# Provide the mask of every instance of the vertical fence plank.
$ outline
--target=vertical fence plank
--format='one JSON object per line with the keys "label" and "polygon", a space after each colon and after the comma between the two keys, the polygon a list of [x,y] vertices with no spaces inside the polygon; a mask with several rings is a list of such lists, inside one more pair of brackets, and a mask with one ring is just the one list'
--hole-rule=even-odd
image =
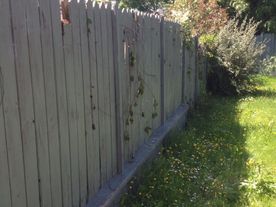
{"label": "vertical fence plank", "polygon": [[152,115],[152,116],[154,120],[154,128],[156,129],[161,123],[161,100],[160,102],[161,96],[161,60],[161,52],[160,37],[161,39],[160,28],[161,20],[159,16],[156,16],[155,19],[154,23],[155,25],[155,49],[156,47],[155,54],[155,75],[156,73],[155,80],[155,90],[157,95],[156,96],[156,103],[154,103],[154,111]]}
{"label": "vertical fence plank", "polygon": [[36,134],[37,145],[38,161],[38,168],[40,184],[40,192],[41,206],[51,206],[51,197],[50,174],[49,157],[47,125],[46,113],[45,98],[44,81],[43,72],[42,53],[41,48],[40,29],[38,8],[37,1],[30,0],[25,2],[26,9],[27,25],[28,37],[29,41],[30,65],[32,76],[33,89],[34,105],[35,118]]}
{"label": "vertical fence plank", "polygon": [[138,29],[137,39],[136,46],[137,47],[136,52],[136,59],[137,81],[138,81],[136,90],[135,92],[137,96],[139,90],[140,93],[137,97],[137,103],[136,120],[137,126],[136,124],[137,132],[137,145],[140,146],[142,145],[144,137],[143,138],[144,130],[144,116],[143,118],[142,113],[143,109],[142,106],[144,95],[144,94],[140,92],[143,86],[143,77],[144,63],[143,54],[144,54],[143,50],[144,46],[143,42],[144,38],[144,19],[143,14],[144,13],[140,12],[137,15],[137,22],[136,22]]}
{"label": "vertical fence plank", "polygon": [[153,95],[151,102],[151,113],[152,127],[152,131],[157,127],[156,124],[155,119],[156,121],[155,113],[157,113],[156,111],[156,107],[158,103],[158,89],[155,87],[160,84],[158,84],[158,71],[156,71],[157,66],[156,62],[157,56],[156,57],[157,52],[156,37],[155,18],[155,15],[151,15],[151,57],[152,64],[151,67],[151,85],[152,97]]}
{"label": "vertical fence plank", "polygon": [[50,0],[51,20],[52,25],[53,45],[54,54],[55,72],[57,91],[58,115],[59,133],[60,137],[61,163],[62,192],[62,194],[64,207],[70,206],[72,203],[71,176],[71,172],[70,167],[71,169],[70,156],[69,132],[68,113],[68,109],[66,89],[66,80],[64,64],[64,57],[62,41],[62,33],[60,19],[60,8],[59,1],[54,0]]}
{"label": "vertical fence plank", "polygon": [[26,13],[24,9],[24,5],[22,1],[18,2],[12,1],[10,3],[11,5],[13,28],[15,52],[16,56],[15,62],[16,66],[16,70],[18,87],[18,95],[20,111],[22,140],[24,157],[25,180],[26,184],[27,205],[31,207],[32,206],[40,206],[39,201],[38,173],[37,163],[36,140],[34,122],[33,97],[31,75],[29,59],[29,55],[28,40],[26,28]]}
{"label": "vertical fence plank", "polygon": [[164,66],[165,62],[164,57],[164,46],[165,42],[164,35],[164,19],[165,18],[161,17],[160,28],[160,65],[160,82],[161,80],[160,87],[161,92],[160,97],[160,101],[161,119],[161,124],[164,124],[165,118],[165,95],[164,72]]}
{"label": "vertical fence plank", "polygon": [[105,141],[107,136],[106,129],[108,126],[105,125],[105,118],[106,114],[104,106],[104,93],[102,92],[106,92],[104,89],[104,78],[103,74],[104,66],[103,64],[105,56],[104,58],[103,55],[102,36],[102,29],[101,27],[103,23],[102,22],[101,14],[102,12],[102,8],[99,8],[103,6],[104,5],[99,5],[95,2],[95,14],[94,12],[95,17],[96,29],[95,27],[96,33],[96,43],[97,59],[98,71],[97,76],[98,74],[98,92],[99,96],[98,103],[99,123],[100,131],[100,157],[101,179],[101,183],[104,183],[107,179],[107,163],[106,152],[107,150],[106,141]]}
{"label": "vertical fence plank", "polygon": [[87,189],[86,185],[87,181],[86,150],[85,129],[84,116],[84,111],[83,76],[83,71],[81,59],[82,57],[81,50],[80,27],[80,4],[75,0],[71,2],[71,20],[72,26],[73,42],[74,62],[75,60],[74,66],[76,89],[77,116],[78,147],[79,157],[79,165],[80,199],[80,203],[82,207],[85,203],[87,193]]}
{"label": "vertical fence plank", "polygon": [[144,83],[144,103],[143,110],[145,122],[144,129],[144,139],[147,140],[150,136],[152,132],[152,119],[151,115],[152,107],[152,102],[153,96],[152,98],[151,78],[152,74],[151,73],[151,26],[150,16],[148,13],[145,17],[145,43],[144,52],[145,58],[144,77],[143,75]]}
{"label": "vertical fence plank", "polygon": [[97,63],[98,63],[96,49],[96,39],[95,24],[96,24],[94,16],[95,8],[91,1],[89,1],[87,7],[88,11],[87,12],[87,17],[89,33],[89,54],[90,66],[91,90],[90,88],[91,94],[91,99],[92,103],[91,104],[93,120],[92,127],[92,138],[88,140],[88,148],[89,146],[88,153],[89,153],[88,158],[88,171],[89,191],[93,194],[99,189],[100,183],[100,165],[99,138],[100,140],[99,131],[99,125],[98,96]]}
{"label": "vertical fence plank", "polygon": [[[4,121],[3,107],[2,103],[3,103],[2,97],[1,96],[0,103],[0,167],[0,206],[11,207],[11,198],[10,191],[11,193],[10,185],[10,181],[9,170],[7,152],[6,139]],[[0,73],[0,86],[1,88],[2,81],[1,70]]]}
{"label": "vertical fence plank", "polygon": [[185,47],[183,39],[182,41],[181,39],[182,43],[182,52],[181,56],[182,54],[181,58],[182,64],[181,66],[182,70],[182,78],[181,76],[182,82],[181,103],[185,104]]}
{"label": "vertical fence plank", "polygon": [[123,21],[123,15],[122,11],[117,8],[115,9],[116,15],[116,22],[114,22],[114,28],[115,26],[117,31],[113,31],[117,33],[117,50],[114,52],[117,52],[117,69],[116,76],[117,74],[116,83],[117,91],[116,95],[117,105],[117,121],[119,122],[117,127],[120,127],[116,130],[120,130],[117,132],[120,132],[119,137],[117,137],[118,141],[117,140],[118,160],[118,171],[121,173],[124,167],[125,153],[124,143],[125,141],[125,133],[124,108],[124,98],[123,94],[124,94],[123,86],[124,84],[123,79],[124,57],[124,50]]}
{"label": "vertical fence plank", "polygon": [[196,40],[194,37],[193,42],[193,44],[191,50],[192,57],[191,58],[191,62],[192,78],[192,88],[191,86],[192,92],[191,91],[192,96],[192,104],[190,105],[194,106],[195,102],[195,98],[196,84]]}
{"label": "vertical fence plank", "polygon": [[45,88],[46,94],[47,121],[48,125],[49,146],[50,160],[51,187],[52,197],[52,206],[62,206],[62,200],[61,177],[60,154],[60,142],[59,138],[58,117],[56,86],[56,80],[54,63],[54,59],[53,38],[52,34],[53,32],[51,22],[51,14],[49,1],[39,0],[40,10],[40,19],[41,35],[42,49],[44,69]]}
{"label": "vertical fence plank", "polygon": [[109,51],[113,48],[109,48],[108,41],[108,24],[107,15],[108,11],[107,8],[107,4],[103,4],[101,10],[101,20],[102,44],[103,50],[102,56],[103,66],[102,70],[103,74],[102,78],[103,84],[103,88],[102,88],[104,100],[103,104],[103,108],[104,124],[105,129],[106,133],[104,137],[105,138],[106,152],[105,150],[106,158],[107,169],[106,174],[106,179],[109,179],[112,175],[112,148],[111,121],[111,112],[110,103],[111,105],[110,98],[110,74],[111,72],[109,66],[110,68],[110,62]]}
{"label": "vertical fence plank", "polygon": [[133,87],[132,90],[132,99],[133,111],[133,120],[132,124],[134,137],[133,136],[134,142],[133,141],[134,148],[134,154],[140,145],[140,123],[141,115],[140,117],[141,110],[140,106],[141,102],[141,97],[137,95],[137,90],[138,92],[140,84],[139,71],[139,40],[141,31],[139,19],[139,13],[133,11],[132,14],[132,24],[134,33],[133,50],[134,60],[132,69],[133,71],[132,76],[134,77],[129,79],[133,80],[131,82]]}
{"label": "vertical fence plank", "polygon": [[[10,178],[10,183],[11,201],[14,206],[18,206],[27,207],[26,199],[24,171],[22,147],[20,125],[20,121],[18,105],[17,90],[17,84],[14,59],[15,59],[13,47],[12,36],[12,26],[10,20],[10,13],[11,9],[8,0],[3,0],[0,5],[0,11],[1,15],[0,22],[0,36],[1,40],[0,49],[0,70],[2,78],[1,78],[4,95],[2,97],[2,106],[4,110],[4,120],[6,140],[8,157],[8,162]],[[9,202],[8,200],[9,198],[2,194],[0,204],[4,206],[4,204]],[[6,197],[2,201],[2,195]],[[4,179],[6,180],[6,176]],[[2,185],[1,188],[2,191]]]}
{"label": "vertical fence plank", "polygon": [[[169,72],[168,70],[169,77],[168,81],[170,96],[170,100],[169,115],[171,115],[172,110],[173,112],[174,104],[175,96],[176,96],[175,92],[173,93],[171,93],[171,91],[175,91],[177,86],[176,81],[171,81],[173,80],[175,76],[174,72],[175,68],[175,62],[174,60],[175,56],[176,55],[170,52],[169,53]],[[169,50],[167,51],[173,51],[174,49],[175,43],[174,36],[175,31],[175,27],[173,22],[170,22],[170,26],[169,33],[170,34],[169,39]]]}
{"label": "vertical fence plank", "polygon": [[174,97],[174,93],[171,92],[174,91],[174,87],[175,83],[174,81],[171,82],[172,78],[173,80],[172,74],[173,67],[172,69],[172,55],[175,55],[169,51],[173,51],[172,44],[172,23],[170,22],[166,22],[164,25],[164,50],[165,63],[164,66],[164,73],[165,81],[164,79],[165,89],[165,97],[164,95],[165,101],[165,115],[166,119],[168,118],[171,112],[172,108],[172,102]]}
{"label": "vertical fence plank", "polygon": [[163,50],[163,75],[164,81],[163,83],[164,91],[163,90],[164,95],[163,99],[164,105],[164,121],[166,121],[167,117],[168,106],[168,102],[169,100],[167,96],[168,92],[166,73],[167,75],[168,58],[167,53],[168,35],[167,26],[168,24],[165,20],[163,23],[163,43],[164,41]]}
{"label": "vertical fence plank", "polygon": [[[92,139],[92,113],[91,100],[92,102],[91,95],[92,97],[91,90],[91,80],[89,60],[89,50],[88,45],[89,47],[88,38],[88,23],[92,23],[93,22],[88,21],[86,11],[85,2],[81,0],[80,5],[80,30],[81,46],[82,62],[83,78],[84,100],[84,106],[85,112],[84,116],[85,120],[85,133],[86,139],[87,171],[87,181],[89,186],[91,186],[92,185],[88,183],[92,181],[89,177],[88,173],[91,173],[92,170],[87,168],[91,168],[91,163],[87,162],[92,158],[87,158],[92,155],[89,152],[89,150],[94,150],[90,144]],[[84,203],[85,205],[85,199],[81,201],[83,207]],[[95,148],[97,147],[96,145]]]}
{"label": "vertical fence plank", "polygon": [[141,119],[140,128],[141,139],[142,144],[144,142],[147,135],[145,131],[145,128],[147,124],[146,117],[146,110],[145,112],[146,104],[146,95],[147,93],[145,76],[146,72],[147,62],[146,58],[147,58],[146,48],[147,44],[147,28],[146,26],[147,18],[145,13],[143,13],[142,16],[142,21],[141,25],[142,31],[141,39],[142,37],[140,44],[142,45],[141,47],[141,51],[140,55],[141,55],[142,66],[141,67],[140,74],[142,82],[141,82],[143,90],[143,93],[141,97]]}
{"label": "vertical fence plank", "polygon": [[185,63],[184,68],[184,74],[185,72],[184,77],[184,102],[185,104],[189,104],[190,94],[190,77],[191,73],[190,75],[189,60],[190,60],[189,57],[189,50],[188,50],[186,45],[184,45],[184,50],[185,48],[184,55],[184,60],[185,58],[184,63]]}
{"label": "vertical fence plank", "polygon": [[[76,85],[75,81],[74,62],[75,64],[74,58],[73,45],[72,28],[72,24],[64,25],[63,45],[64,49],[65,68],[66,78],[67,93],[68,107],[69,132],[70,138],[70,149],[71,169],[71,173],[72,195],[72,206],[77,207],[79,204],[80,189],[79,185],[79,158],[78,147],[77,116],[76,93],[75,85]],[[71,4],[69,4],[69,13],[71,13]]]}
{"label": "vertical fence plank", "polygon": [[135,139],[134,124],[133,126],[134,120],[134,95],[133,97],[134,89],[134,79],[135,79],[134,75],[135,71],[134,67],[135,61],[135,36],[136,32],[134,31],[133,24],[133,19],[132,10],[127,9],[126,20],[126,33],[127,43],[128,43],[126,68],[128,71],[128,75],[126,80],[127,82],[128,107],[128,112],[127,110],[128,115],[129,135],[130,137],[128,143],[129,154],[128,155],[128,161],[129,161],[134,158],[134,145]]}
{"label": "vertical fence plank", "polygon": [[126,161],[127,159],[128,161],[130,152],[129,151],[129,143],[131,138],[130,129],[128,121],[129,117],[129,95],[128,91],[129,87],[129,71],[128,66],[129,62],[128,49],[128,44],[127,35],[129,31],[126,29],[128,29],[127,20],[127,10],[123,8],[122,15],[122,23],[121,21],[122,26],[121,31],[123,38],[121,45],[123,51],[123,55],[121,61],[121,65],[122,69],[121,74],[122,72],[121,85],[122,94],[122,98],[123,118],[122,116],[123,121],[124,131],[123,130],[124,135],[122,136],[124,136],[123,141],[124,139],[124,156]]}
{"label": "vertical fence plank", "polygon": [[115,95],[114,99],[115,103],[116,129],[116,155],[117,173],[121,173],[123,169],[123,147],[122,132],[121,117],[122,117],[120,93],[119,75],[119,48],[118,46],[120,42],[118,38],[120,38],[118,32],[119,28],[117,26],[121,13],[116,4],[112,9],[113,10],[111,14],[112,34],[113,39],[112,40],[113,51],[114,67],[114,81]]}
{"label": "vertical fence plank", "polygon": [[116,174],[117,170],[117,162],[116,137],[116,125],[115,104],[115,91],[114,74],[115,70],[114,63],[114,57],[113,46],[114,48],[113,42],[112,21],[112,12],[111,3],[108,3],[107,6],[107,37],[108,53],[109,65],[108,69],[109,73],[109,86],[110,106],[110,114],[111,134],[111,157],[112,161],[111,165],[112,169],[112,176]]}
{"label": "vertical fence plank", "polygon": [[101,70],[102,74],[101,78],[102,86],[101,90],[103,98],[103,101],[101,105],[101,114],[103,117],[103,125],[100,127],[104,128],[103,137],[104,141],[102,144],[103,148],[104,148],[103,152],[105,157],[106,167],[106,176],[104,182],[106,182],[108,178],[110,178],[112,171],[111,166],[112,168],[111,147],[111,125],[110,120],[111,116],[110,109],[110,90],[109,85],[110,79],[109,62],[108,49],[109,51],[107,39],[108,41],[107,26],[107,15],[106,4],[102,4],[100,8],[101,25],[102,45],[102,64],[103,66]]}
{"label": "vertical fence plank", "polygon": [[178,49],[177,58],[177,69],[178,73],[177,77],[178,83],[178,91],[177,104],[177,108],[182,102],[182,51],[182,43],[181,30],[181,26],[177,24],[176,38],[177,42],[176,44]]}

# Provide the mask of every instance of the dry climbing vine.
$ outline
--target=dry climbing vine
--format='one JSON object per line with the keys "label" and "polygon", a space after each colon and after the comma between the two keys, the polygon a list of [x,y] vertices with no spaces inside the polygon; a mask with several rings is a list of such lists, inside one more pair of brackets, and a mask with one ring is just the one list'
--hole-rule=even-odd
{"label": "dry climbing vine", "polygon": [[[129,142],[130,136],[127,128],[135,122],[134,118],[135,112],[134,108],[138,106],[138,101],[144,94],[147,89],[153,97],[153,104],[152,102],[153,112],[149,116],[154,120],[158,115],[158,102],[153,93],[150,87],[148,86],[143,78],[144,75],[149,75],[143,70],[143,75],[137,70],[133,70],[136,65],[136,47],[137,43],[141,37],[140,35],[141,29],[141,25],[140,25],[136,14],[133,14],[134,21],[133,22],[134,25],[131,26],[131,28],[126,26],[123,31],[124,35],[124,42],[126,45],[126,52],[128,59],[126,62],[128,64],[130,76],[129,77],[130,84],[134,84],[137,83],[137,87],[135,88],[135,92],[131,98],[130,104],[128,105],[128,109],[125,122],[124,139]],[[144,130],[146,134],[150,134],[153,129],[149,126],[145,126]],[[145,118],[146,114],[143,110],[136,115],[138,115],[137,117]]]}

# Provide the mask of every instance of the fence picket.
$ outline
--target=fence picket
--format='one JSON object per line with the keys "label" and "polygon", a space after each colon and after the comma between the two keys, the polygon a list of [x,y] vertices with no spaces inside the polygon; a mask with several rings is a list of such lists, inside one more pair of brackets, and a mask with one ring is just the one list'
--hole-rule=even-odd
{"label": "fence picket", "polygon": [[[79,183],[79,162],[78,147],[77,118],[76,95],[75,87],[76,83],[75,84],[74,65],[74,60],[72,36],[72,26],[73,25],[69,24],[64,26],[63,44],[64,50],[65,65],[66,83],[67,88],[68,118],[69,123],[70,147],[71,170],[72,200],[72,206],[78,206],[79,202],[79,188],[80,190]],[[69,11],[71,11],[71,6],[69,3]]]}
{"label": "fence picket", "polygon": [[69,121],[68,109],[65,72],[64,57],[63,47],[62,43],[63,37],[61,25],[60,20],[60,15],[59,2],[55,0],[48,0],[50,4],[53,41],[54,59],[55,66],[56,90],[57,96],[58,118],[59,129],[60,143],[61,165],[62,191],[63,205],[65,207],[72,205],[71,175],[70,146]]}
{"label": "fence picket", "polygon": [[72,0],[71,3],[71,20],[72,28],[73,42],[74,64],[75,87],[76,93],[77,117],[77,122],[78,142],[79,164],[79,178],[80,186],[79,184],[80,190],[80,203],[82,207],[86,200],[87,189],[86,186],[87,181],[86,156],[86,145],[85,134],[84,111],[84,106],[83,83],[83,75],[81,57],[81,50],[80,27],[80,5],[76,0]]}
{"label": "fence picket", "polygon": [[[0,50],[0,64],[1,88],[1,104],[3,108],[4,114],[4,119],[6,142],[7,148],[9,172],[10,180],[11,203],[16,206],[26,207],[27,205],[26,201],[24,169],[22,146],[21,137],[20,124],[20,120],[18,104],[17,79],[16,80],[15,61],[14,63],[15,56],[13,48],[12,35],[12,27],[10,19],[10,8],[8,0],[3,0],[0,5],[0,11],[1,15],[0,22],[0,35],[1,39]],[[9,197],[2,193],[2,191],[8,193],[4,183],[3,187],[1,184],[1,193],[0,206],[4,206],[9,203]],[[1,174],[1,181],[7,182],[7,177]],[[2,199],[2,194],[4,197]],[[2,135],[1,138],[2,141]]]}
{"label": "fence picket", "polygon": [[50,162],[51,185],[52,199],[52,206],[62,206],[62,200],[61,177],[60,154],[60,149],[59,130],[58,126],[57,105],[56,80],[55,72],[54,59],[53,37],[52,34],[53,32],[51,22],[51,14],[49,1],[39,0],[40,10],[40,23],[41,35],[42,49],[44,69],[45,88],[46,94],[47,121],[48,125],[49,146]]}
{"label": "fence picket", "polygon": [[0,101],[0,167],[1,165],[0,172],[0,206],[11,207],[11,198],[10,191],[11,193],[10,186],[10,179],[9,170],[7,153],[6,142],[5,130],[4,121],[4,116],[2,104]]}
{"label": "fence picket", "polygon": [[112,15],[111,17],[112,12],[111,3],[109,3],[108,2],[106,11],[107,23],[107,45],[109,46],[108,51],[108,62],[109,82],[110,110],[110,117],[111,131],[110,135],[111,141],[111,160],[112,160],[111,164],[112,172],[112,176],[116,175],[117,169],[117,164],[116,160],[117,160],[116,139],[116,124],[115,103],[115,94],[114,69],[114,54],[112,49],[113,43],[112,22]]}
{"label": "fence picket", "polygon": [[29,43],[30,61],[30,65],[32,76],[34,104],[35,121],[36,131],[37,148],[38,158],[38,169],[40,182],[41,206],[51,206],[51,195],[50,176],[49,155],[48,140],[47,123],[46,114],[45,95],[44,84],[43,67],[42,54],[40,34],[39,29],[40,25],[39,20],[39,15],[36,1],[31,0],[25,2],[27,18],[28,25],[27,26],[28,35]]}
{"label": "fence picket", "polygon": [[144,38],[144,17],[142,12],[137,13],[137,18],[138,30],[139,32],[137,36],[137,44],[136,42],[137,48],[136,53],[137,81],[138,81],[136,90],[135,92],[138,96],[137,98],[136,125],[138,131],[137,132],[137,147],[141,146],[144,140],[143,134],[145,133],[144,130],[144,118],[142,117],[143,105],[144,94],[140,94],[138,95],[138,90],[139,90],[143,83],[142,76],[143,78],[144,60],[143,62],[144,54],[143,50],[144,46],[143,42]]}
{"label": "fence picket", "polygon": [[12,17],[13,29],[14,46],[16,57],[15,61],[18,89],[18,98],[20,110],[21,126],[22,145],[24,157],[25,178],[27,201],[27,205],[31,207],[40,206],[39,201],[38,169],[37,166],[36,139],[34,123],[35,123],[34,115],[33,100],[33,96],[31,76],[29,57],[29,52],[27,32],[26,29],[28,22],[26,22],[26,13],[24,5],[24,2],[20,1],[20,2],[10,1]]}
{"label": "fence picket", "polygon": [[95,7],[93,6],[91,1],[89,1],[87,6],[88,10],[87,13],[87,17],[89,32],[89,56],[90,64],[91,90],[90,88],[91,94],[91,106],[93,119],[92,128],[92,139],[88,139],[88,148],[87,152],[89,153],[87,158],[88,160],[88,177],[90,193],[93,194],[99,189],[100,183],[100,162],[99,141],[100,137],[99,134],[99,122],[98,99],[98,89],[97,70],[97,66],[98,62],[96,50],[96,39],[95,24],[96,24],[94,16],[95,11]]}
{"label": "fence picket", "polygon": [[[80,22],[80,26],[81,50],[81,56],[83,75],[83,79],[84,101],[84,106],[85,112],[84,116],[85,120],[85,130],[86,142],[87,168],[91,167],[91,164],[88,163],[89,156],[89,150],[95,150],[89,148],[92,146],[87,143],[91,143],[92,135],[92,121],[91,92],[90,68],[89,63],[89,50],[88,45],[89,47],[88,40],[88,23],[85,5],[85,1],[81,1],[80,6],[80,16],[79,18]],[[85,205],[85,201],[86,195],[84,194],[82,199],[81,206]],[[87,169],[87,173],[92,171]],[[87,175],[88,179],[89,175]],[[83,186],[86,187],[86,185]]]}
{"label": "fence picket", "polygon": [[124,78],[123,74],[124,70],[124,44],[123,23],[123,15],[122,10],[116,9],[116,16],[117,22],[116,20],[117,34],[117,66],[118,64],[117,73],[117,81],[116,85],[118,88],[119,93],[117,93],[117,99],[120,104],[118,107],[119,109],[119,113],[117,116],[120,118],[116,121],[119,121],[119,127],[120,133],[118,138],[117,136],[118,142],[118,150],[121,150],[121,152],[118,152],[118,159],[120,159],[118,165],[119,171],[120,173],[123,169],[124,162],[125,158],[125,129],[125,121],[124,106],[125,102],[124,91],[124,83],[123,78]]}

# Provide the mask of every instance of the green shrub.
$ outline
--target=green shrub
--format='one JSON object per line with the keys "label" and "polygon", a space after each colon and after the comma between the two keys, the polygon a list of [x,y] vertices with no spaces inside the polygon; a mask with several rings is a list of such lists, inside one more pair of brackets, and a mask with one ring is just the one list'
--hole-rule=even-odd
{"label": "green shrub", "polygon": [[259,23],[254,22],[253,19],[248,19],[246,18],[240,23],[237,16],[236,18],[229,20],[228,22],[219,32],[214,38],[206,37],[205,40],[205,48],[209,56],[211,68],[209,71],[207,87],[211,92],[227,95],[232,95],[244,92],[251,86],[250,75],[256,73],[260,61],[260,57],[265,48],[264,42],[256,43],[255,33]]}

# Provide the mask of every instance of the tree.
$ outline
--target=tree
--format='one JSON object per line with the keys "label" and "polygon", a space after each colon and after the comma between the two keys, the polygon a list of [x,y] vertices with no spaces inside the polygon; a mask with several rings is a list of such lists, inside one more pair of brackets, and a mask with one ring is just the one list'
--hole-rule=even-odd
{"label": "tree", "polygon": [[188,31],[193,36],[199,36],[203,34],[213,34],[217,33],[222,26],[224,26],[228,18],[226,10],[222,8],[217,4],[217,0],[175,0],[173,4],[169,5],[167,13],[167,17],[171,19],[175,20],[181,23],[186,31]]}
{"label": "tree", "polygon": [[252,17],[257,21],[261,22],[258,28],[258,32],[269,32],[276,33],[276,1],[274,0],[218,0],[220,5],[225,8],[226,8],[230,15],[234,17],[237,13],[238,14],[242,17],[243,17],[247,16],[251,18]]}

